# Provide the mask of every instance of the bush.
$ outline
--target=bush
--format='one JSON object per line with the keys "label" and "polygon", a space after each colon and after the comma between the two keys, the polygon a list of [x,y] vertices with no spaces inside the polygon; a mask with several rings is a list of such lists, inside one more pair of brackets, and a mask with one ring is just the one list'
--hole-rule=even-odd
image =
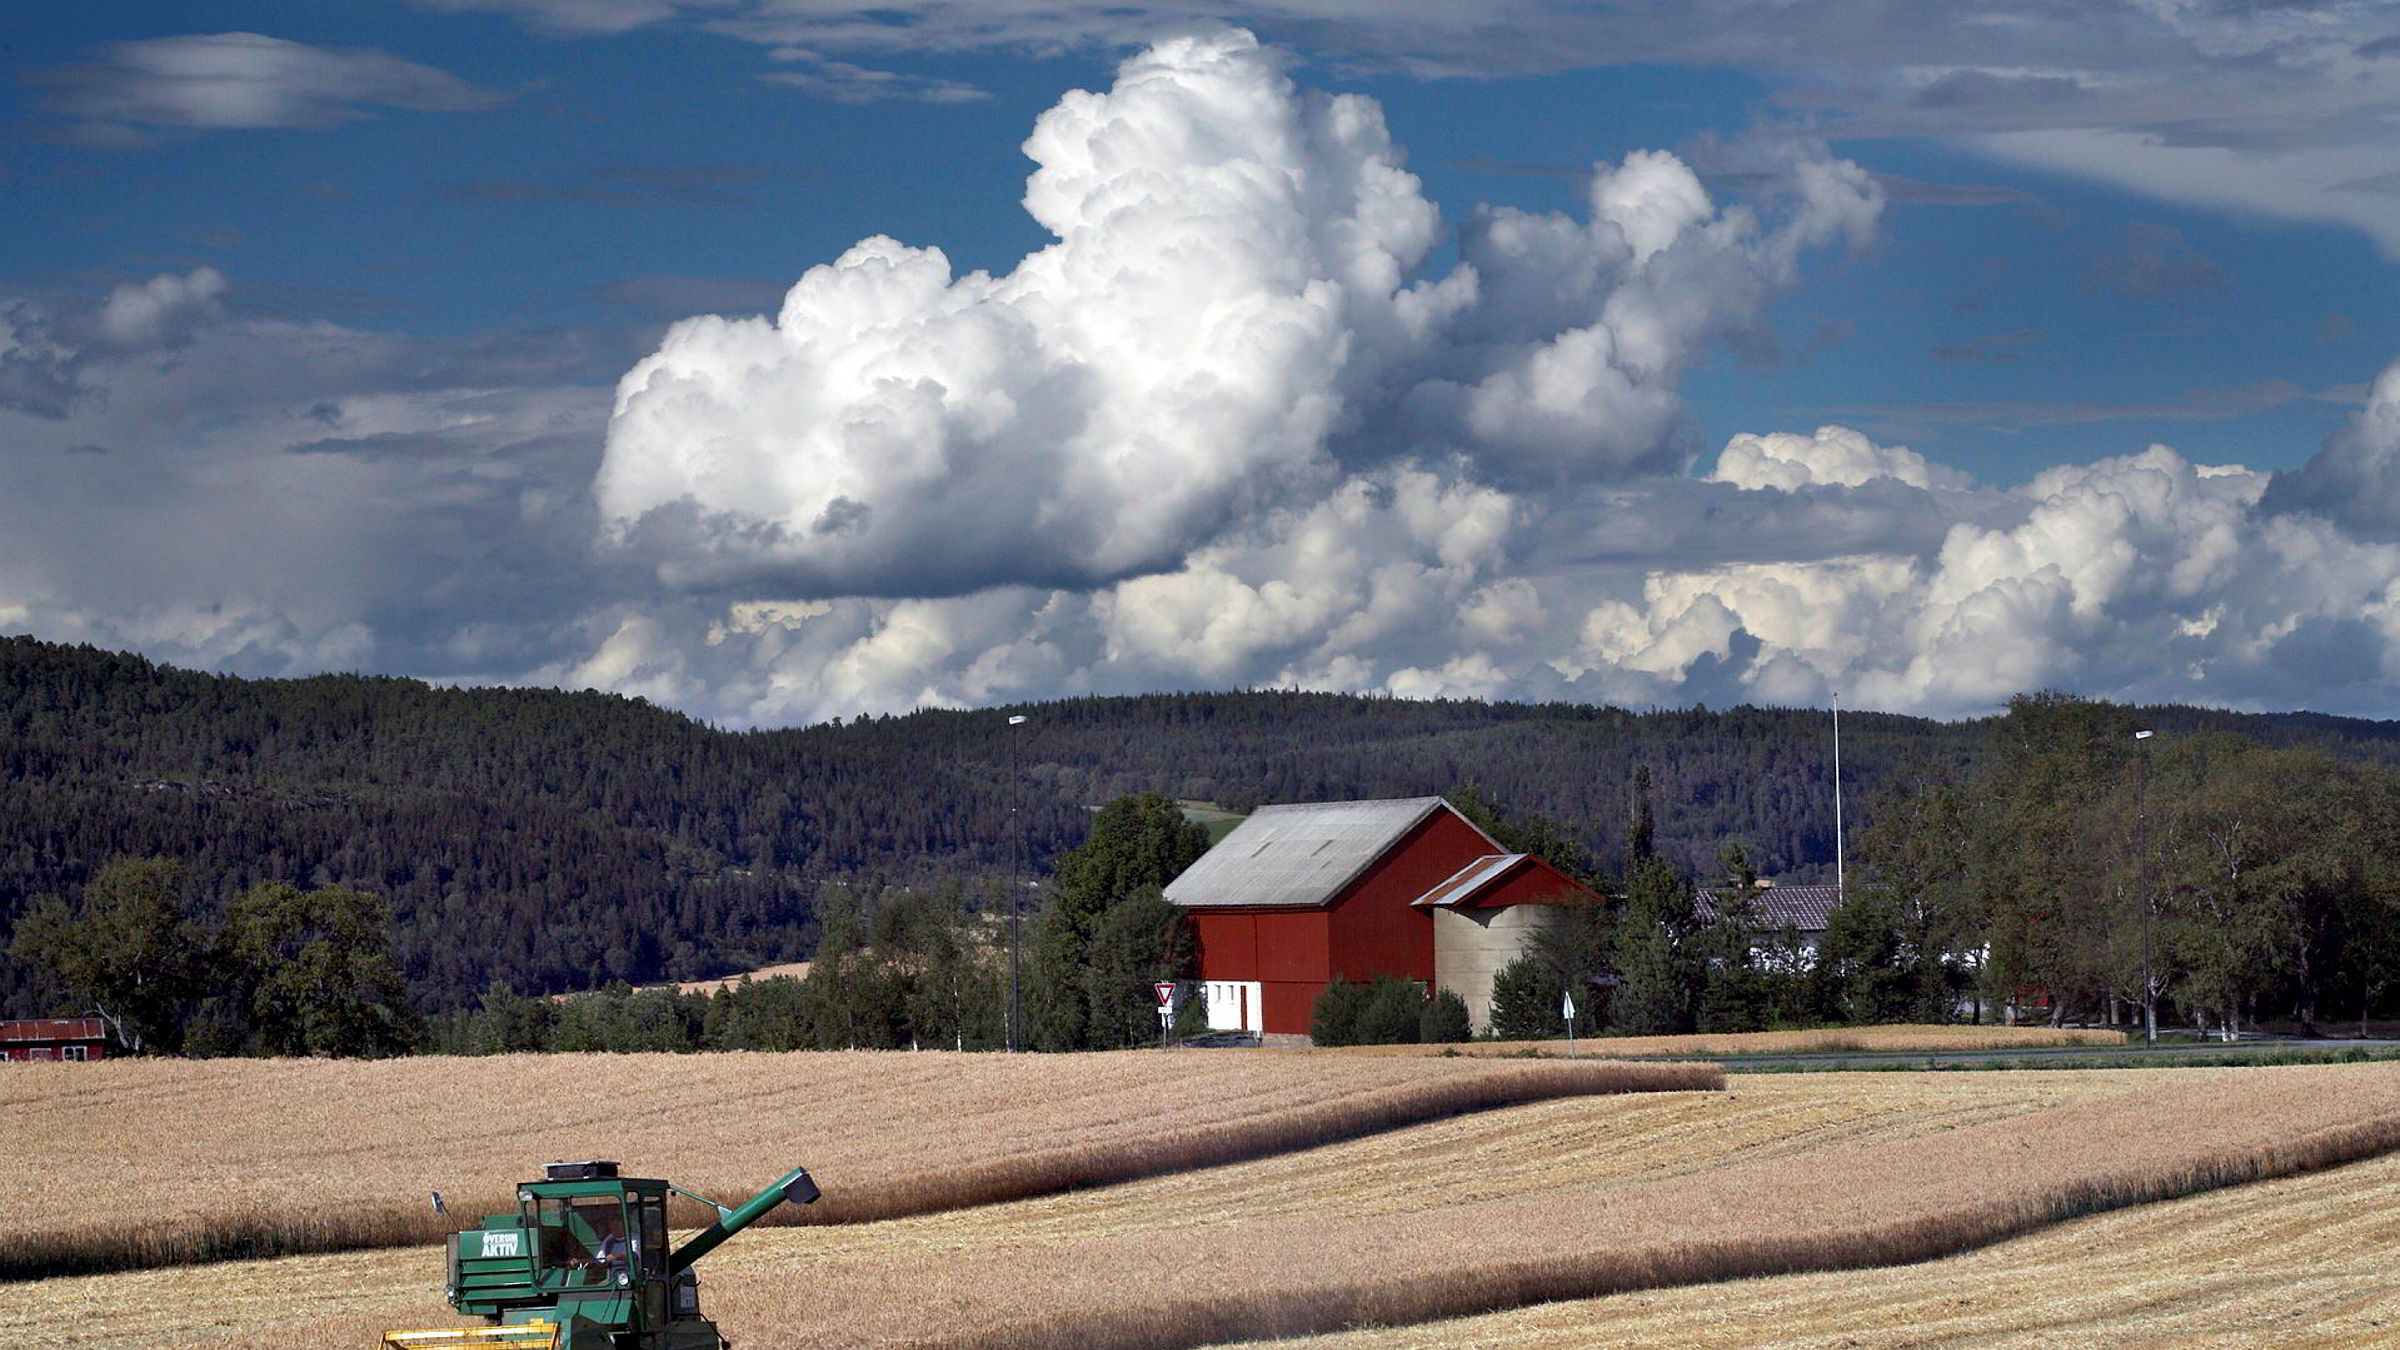
{"label": "bush", "polygon": [[1472,1039],[1472,1026],[1467,1008],[1462,998],[1455,991],[1443,990],[1426,1002],[1420,1015],[1417,1041],[1426,1044],[1452,1044]]}
{"label": "bush", "polygon": [[1383,975],[1368,985],[1354,1025],[1354,1044],[1409,1044],[1418,1041],[1420,1019],[1426,1004],[1423,987],[1416,982]]}
{"label": "bush", "polygon": [[1337,979],[1326,986],[1312,1005],[1311,1040],[1316,1046],[1338,1046],[1356,1044],[1357,1024],[1368,995],[1367,986]]}
{"label": "bush", "polygon": [[1561,1015],[1564,989],[1544,963],[1531,954],[1522,954],[1502,967],[1494,976],[1491,1030],[1501,1040],[1540,1040],[1563,1035],[1564,1025]]}

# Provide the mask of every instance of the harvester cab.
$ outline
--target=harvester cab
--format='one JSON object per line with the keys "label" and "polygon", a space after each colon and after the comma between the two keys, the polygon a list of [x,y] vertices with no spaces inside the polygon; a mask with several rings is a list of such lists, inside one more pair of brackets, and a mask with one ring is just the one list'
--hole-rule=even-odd
{"label": "harvester cab", "polygon": [[[729,1209],[662,1180],[622,1178],[614,1161],[551,1162],[542,1180],[520,1183],[516,1212],[483,1217],[480,1226],[453,1234],[447,1244],[447,1298],[460,1313],[485,1318],[485,1326],[385,1332],[386,1350],[469,1350],[473,1347],[533,1347],[539,1350],[723,1350],[728,1345],[713,1323],[701,1316],[693,1262],[782,1203],[813,1203],[821,1194],[804,1168],[796,1168],[739,1207]],[[670,1250],[667,1227],[668,1193],[684,1194],[717,1210],[716,1221]]]}

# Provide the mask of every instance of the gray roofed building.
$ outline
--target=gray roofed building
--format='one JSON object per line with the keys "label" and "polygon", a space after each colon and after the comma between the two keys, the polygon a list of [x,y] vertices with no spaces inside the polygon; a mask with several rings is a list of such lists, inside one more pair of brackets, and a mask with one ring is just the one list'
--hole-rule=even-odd
{"label": "gray roofed building", "polygon": [[[1188,908],[1263,907],[1312,907],[1326,904],[1435,811],[1450,809],[1441,797],[1274,805],[1259,808],[1164,889],[1165,899]],[[1503,852],[1495,841],[1492,853]]]}
{"label": "gray roofed building", "polygon": [[1739,892],[1722,889],[1701,891],[1695,898],[1695,916],[1703,925],[1717,923],[1721,900],[1735,895],[1746,898],[1749,914],[1749,928],[1756,933],[1774,933],[1790,927],[1804,937],[1821,935],[1827,928],[1831,911],[1840,903],[1840,888],[1830,885],[1770,885]]}

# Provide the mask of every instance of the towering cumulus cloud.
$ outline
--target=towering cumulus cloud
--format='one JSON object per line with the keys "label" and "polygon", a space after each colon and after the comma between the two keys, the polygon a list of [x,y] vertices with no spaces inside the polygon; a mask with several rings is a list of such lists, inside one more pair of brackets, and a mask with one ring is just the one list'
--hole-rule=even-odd
{"label": "towering cumulus cloud", "polygon": [[2386,707],[2400,659],[2394,420],[2400,375],[2307,467],[2284,477],[2189,462],[2166,446],[2053,470],[2004,490],[1844,427],[1734,436],[1706,478],[1689,477],[1678,383],[1710,347],[1764,348],[1766,312],[1812,249],[1869,240],[1882,202],[1859,168],[1804,145],[1733,147],[1766,170],[1751,204],[1720,204],[1676,155],[1642,151],[1595,167],[1577,213],[1478,209],[1456,225],[1456,261],[1427,266],[1444,227],[1369,99],[1303,92],[1248,34],[1220,28],[1163,42],[1126,62],[1108,93],[1070,93],[1036,125],[1025,206],[1057,239],[1004,276],[954,275],[940,252],[872,238],[800,279],[773,320],[690,319],[620,382],[597,498],[610,537],[686,600],[628,603],[594,616],[595,649],[544,671],[757,722],[1067,692],[1268,683],[1433,694],[1661,701],[1814,700],[1835,689],[1881,707],[1964,713],[2045,683],[2140,696]]}
{"label": "towering cumulus cloud", "polygon": [[1710,340],[1755,332],[1765,301],[1793,280],[1802,247],[1871,232],[1879,200],[1863,172],[1820,156],[1793,156],[1777,221],[1716,205],[1674,156],[1643,152],[1595,172],[1586,217],[1484,211],[1462,230],[1459,263],[1437,279],[1420,271],[1443,226],[1368,98],[1298,92],[1274,52],[1232,29],[1164,41],[1127,62],[1109,93],[1070,93],[1035,125],[1025,207],[1057,240],[1005,275],[955,275],[942,252],[872,237],[800,279],[774,319],[690,319],[622,380],[597,495],[622,537],[657,552],[670,582],[808,597],[955,595],[1011,583],[1078,588],[1179,568],[1199,550],[1403,461],[1471,458],[1476,475],[1498,485],[1587,481],[1676,463],[1677,378]]}

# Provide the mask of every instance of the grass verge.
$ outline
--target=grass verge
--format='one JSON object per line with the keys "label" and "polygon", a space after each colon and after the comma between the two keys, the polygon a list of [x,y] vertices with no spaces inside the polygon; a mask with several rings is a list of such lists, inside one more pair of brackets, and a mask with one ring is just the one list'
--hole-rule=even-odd
{"label": "grass verge", "polygon": [[1720,1057],[1760,1055],[1962,1051],[2035,1048],[2110,1047],[2126,1044],[2128,1035],[2121,1030],[2093,1028],[2015,1027],[1936,1024],[1906,1024],[1785,1031],[1638,1037],[1611,1036],[1533,1041],[1481,1041],[1447,1044],[1345,1047],[1316,1053],[1372,1058],[1424,1056],[1451,1057],[1631,1058]]}
{"label": "grass verge", "polygon": [[2292,1067],[2400,1062],[2400,1047],[2351,1047],[2342,1049],[2277,1048],[2246,1052],[2064,1056],[2031,1056],[1990,1060],[1893,1059],[1885,1063],[1837,1059],[1828,1062],[1750,1063],[1735,1062],[1722,1065],[1730,1075],[1842,1072],[1983,1072],[1994,1071]]}

